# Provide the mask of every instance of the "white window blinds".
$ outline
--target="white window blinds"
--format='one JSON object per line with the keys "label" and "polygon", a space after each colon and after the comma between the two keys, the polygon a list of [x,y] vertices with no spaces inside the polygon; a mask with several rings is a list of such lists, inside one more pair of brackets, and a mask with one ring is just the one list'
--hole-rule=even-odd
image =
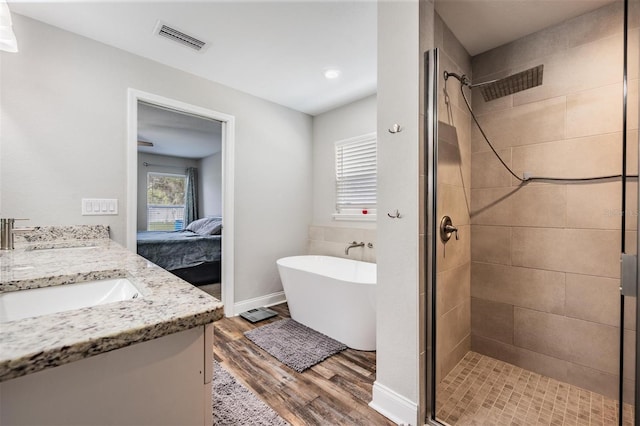
{"label": "white window blinds", "polygon": [[372,210],[376,209],[377,163],[377,148],[376,137],[375,133],[335,143],[336,177],[336,207],[337,213],[353,213],[357,211]]}
{"label": "white window blinds", "polygon": [[182,230],[184,226],[186,175],[150,172],[147,175],[147,230],[152,231],[165,231]]}

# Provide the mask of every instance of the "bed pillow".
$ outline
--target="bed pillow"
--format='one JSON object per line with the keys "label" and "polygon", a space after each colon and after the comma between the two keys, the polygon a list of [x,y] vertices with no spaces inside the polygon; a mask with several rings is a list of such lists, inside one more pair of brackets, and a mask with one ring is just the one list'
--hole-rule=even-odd
{"label": "bed pillow", "polygon": [[199,219],[190,223],[185,229],[201,235],[217,235],[221,233],[222,227],[222,218],[218,217],[209,217],[205,218]]}

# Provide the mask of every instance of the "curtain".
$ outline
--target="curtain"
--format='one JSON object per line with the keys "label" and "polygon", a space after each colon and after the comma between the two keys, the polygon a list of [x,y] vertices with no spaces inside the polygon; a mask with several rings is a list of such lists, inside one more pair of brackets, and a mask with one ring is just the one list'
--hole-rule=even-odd
{"label": "curtain", "polygon": [[185,201],[185,210],[184,221],[185,227],[198,218],[198,193],[197,172],[197,168],[191,167],[186,169],[186,178]]}

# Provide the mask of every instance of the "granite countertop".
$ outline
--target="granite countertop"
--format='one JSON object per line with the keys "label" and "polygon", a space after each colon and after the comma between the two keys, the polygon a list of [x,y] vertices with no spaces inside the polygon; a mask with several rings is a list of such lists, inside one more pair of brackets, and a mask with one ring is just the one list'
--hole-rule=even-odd
{"label": "granite countertop", "polygon": [[130,300],[18,320],[0,323],[0,382],[160,337],[216,321],[223,316],[223,303],[107,238],[93,240],[39,241],[16,243],[16,250],[0,252],[0,293],[100,279],[128,277],[142,293],[142,297]]}

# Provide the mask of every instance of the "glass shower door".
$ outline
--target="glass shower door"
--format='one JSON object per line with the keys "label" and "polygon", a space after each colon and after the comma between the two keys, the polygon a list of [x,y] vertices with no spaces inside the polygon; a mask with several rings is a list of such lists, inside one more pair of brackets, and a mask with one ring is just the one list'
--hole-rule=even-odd
{"label": "glass shower door", "polygon": [[437,157],[438,113],[437,108],[438,102],[437,85],[439,70],[438,62],[439,58],[438,48],[424,53],[424,71],[425,75],[424,96],[425,111],[424,122],[424,163],[426,178],[426,188],[425,205],[423,209],[423,219],[426,226],[426,240],[421,251],[421,257],[426,273],[426,298],[425,302],[426,320],[425,335],[421,337],[425,340],[426,354],[425,376],[422,380],[425,384],[424,399],[425,411],[425,424],[436,424],[436,382],[435,378],[437,369],[435,352],[436,346],[436,307],[434,290],[436,279],[435,243],[436,229],[435,217],[437,200],[436,188],[437,182]]}
{"label": "glass shower door", "polygon": [[640,308],[637,303],[638,283],[638,239],[637,232],[639,221],[638,211],[639,207],[638,167],[640,160],[638,153],[639,138],[638,131],[639,112],[638,71],[640,64],[640,44],[638,35],[640,24],[640,0],[624,0],[624,42],[623,119],[623,176],[621,213],[622,211],[622,280],[621,321],[623,325],[620,342],[621,346],[620,357],[620,412],[621,424],[628,425],[640,424],[640,417],[636,410],[639,397],[637,390],[638,348],[639,344],[637,322]]}

